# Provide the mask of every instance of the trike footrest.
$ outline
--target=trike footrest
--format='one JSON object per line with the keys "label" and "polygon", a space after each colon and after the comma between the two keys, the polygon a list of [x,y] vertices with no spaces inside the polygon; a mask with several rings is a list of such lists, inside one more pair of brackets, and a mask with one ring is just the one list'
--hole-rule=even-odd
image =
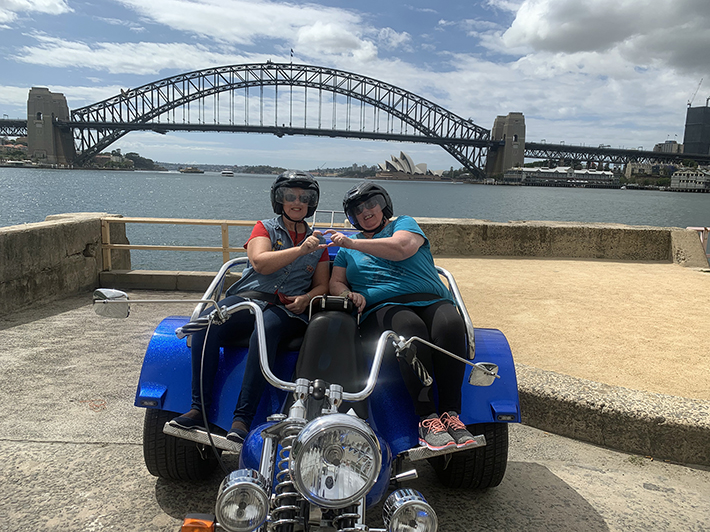
{"label": "trike footrest", "polygon": [[[209,437],[207,431],[200,429],[194,429],[188,430],[172,426],[167,421],[163,428],[163,433],[168,435],[206,445],[210,445]],[[212,433],[211,435],[215,446],[219,449],[239,454],[242,448],[242,444],[230,441],[224,436]]]}
{"label": "trike footrest", "polygon": [[481,435],[474,436],[474,441],[466,446],[460,447],[451,447],[436,451],[431,450],[424,446],[415,447],[405,451],[412,462],[434,457],[454,453],[463,451],[474,448],[485,446],[486,442],[485,436],[481,434]]}

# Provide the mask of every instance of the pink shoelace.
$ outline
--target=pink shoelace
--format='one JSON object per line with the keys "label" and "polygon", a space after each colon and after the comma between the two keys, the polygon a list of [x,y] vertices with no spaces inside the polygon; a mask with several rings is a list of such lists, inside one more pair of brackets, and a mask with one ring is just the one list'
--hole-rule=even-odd
{"label": "pink shoelace", "polygon": [[434,433],[446,432],[447,430],[440,418],[437,417],[429,419],[424,419],[421,423],[423,427]]}
{"label": "pink shoelace", "polygon": [[443,413],[441,417],[442,422],[445,427],[456,429],[464,429],[467,427],[461,421],[458,416],[452,416],[447,413]]}

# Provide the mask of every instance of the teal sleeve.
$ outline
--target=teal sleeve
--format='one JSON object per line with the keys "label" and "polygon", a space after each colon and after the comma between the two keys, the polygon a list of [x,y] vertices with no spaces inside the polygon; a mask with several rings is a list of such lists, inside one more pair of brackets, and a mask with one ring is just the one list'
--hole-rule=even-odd
{"label": "teal sleeve", "polygon": [[402,230],[410,232],[416,234],[420,235],[426,239],[424,240],[428,240],[422,230],[417,223],[413,218],[409,216],[404,215],[397,218],[394,222],[393,233]]}
{"label": "teal sleeve", "polygon": [[335,267],[346,267],[347,265],[346,258],[345,256],[346,252],[341,248],[338,252],[334,260],[333,265]]}

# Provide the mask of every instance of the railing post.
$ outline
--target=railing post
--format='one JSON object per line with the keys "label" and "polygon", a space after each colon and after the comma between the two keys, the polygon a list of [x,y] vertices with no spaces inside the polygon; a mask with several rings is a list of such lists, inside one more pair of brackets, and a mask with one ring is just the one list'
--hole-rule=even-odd
{"label": "railing post", "polygon": [[227,223],[222,223],[221,226],[222,239],[223,259],[223,263],[227,263],[230,259],[230,255],[228,250],[229,246],[229,227]]}
{"label": "railing post", "polygon": [[700,239],[701,244],[705,252],[706,256],[710,261],[710,253],[708,253],[708,239],[710,235],[710,227],[687,227],[687,229],[696,231]]}
{"label": "railing post", "polygon": [[112,267],[111,256],[111,250],[108,246],[111,244],[110,239],[110,222],[102,218],[101,223],[102,247],[103,271],[111,271]]}

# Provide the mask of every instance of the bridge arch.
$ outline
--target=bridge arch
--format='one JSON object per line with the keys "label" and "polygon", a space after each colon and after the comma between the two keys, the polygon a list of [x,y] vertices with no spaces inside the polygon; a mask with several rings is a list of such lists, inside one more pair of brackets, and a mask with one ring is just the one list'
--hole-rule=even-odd
{"label": "bridge arch", "polygon": [[[203,69],[170,77],[129,90],[107,99],[72,111],[70,120],[58,125],[73,128],[77,152],[76,163],[82,164],[130,131],[139,129],[157,131],[184,130],[241,131],[268,133],[351,137],[439,144],[474,175],[483,176],[483,159],[490,137],[489,131],[412,92],[366,76],[330,68],[299,64],[266,62],[259,64],[242,64]],[[244,123],[236,124],[232,113],[227,122],[220,122],[220,94],[227,92],[234,98],[234,92],[244,90]],[[340,122],[345,112],[345,127],[338,127],[335,118],[330,129],[322,127],[323,93],[332,93],[333,117],[341,110]],[[293,126],[293,87],[304,87],[304,128]],[[274,126],[264,124],[264,87],[274,88]],[[318,90],[318,127],[307,127],[309,95],[308,89]],[[289,89],[289,125],[278,115],[279,87]],[[259,126],[249,122],[249,109],[258,109],[260,113]],[[355,106],[353,100],[360,102],[359,119],[351,120]],[[189,105],[198,101],[197,121],[192,120],[194,112]],[[372,130],[365,128],[366,114],[371,112]],[[336,103],[336,94],[345,97],[345,106]],[[249,90],[259,88],[259,96],[250,96]],[[183,108],[181,120],[174,111]],[[359,130],[350,128],[353,122],[358,122]],[[393,131],[398,123],[400,132]],[[311,120],[316,112],[311,109]]]}

